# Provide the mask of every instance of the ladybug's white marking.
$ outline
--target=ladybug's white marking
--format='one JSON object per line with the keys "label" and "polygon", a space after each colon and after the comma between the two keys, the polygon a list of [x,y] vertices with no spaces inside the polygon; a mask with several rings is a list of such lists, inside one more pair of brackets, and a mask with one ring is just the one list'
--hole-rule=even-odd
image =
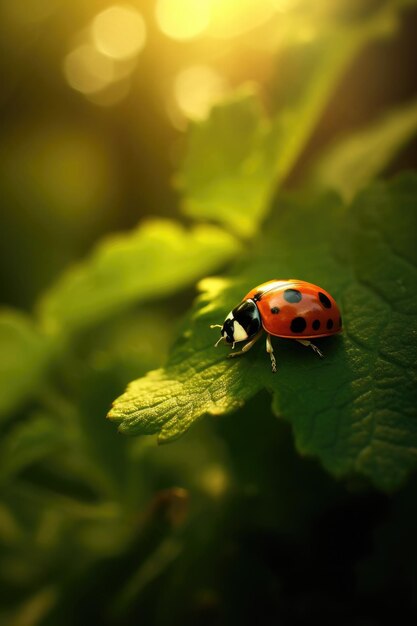
{"label": "ladybug's white marking", "polygon": [[235,320],[234,319],[233,326],[233,337],[235,342],[240,342],[245,340],[249,337],[247,333],[241,325],[240,323]]}

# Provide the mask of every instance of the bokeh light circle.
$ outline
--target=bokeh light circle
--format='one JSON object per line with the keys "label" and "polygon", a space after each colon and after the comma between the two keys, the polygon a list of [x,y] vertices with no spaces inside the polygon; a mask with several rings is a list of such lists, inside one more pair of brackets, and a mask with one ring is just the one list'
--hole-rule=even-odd
{"label": "bokeh light circle", "polygon": [[93,45],[87,43],[79,46],[73,50],[65,57],[63,68],[67,81],[72,88],[84,94],[90,94],[99,91],[104,88],[112,82],[114,78],[114,64],[112,60],[99,52]]}
{"label": "bokeh light circle", "polygon": [[227,88],[226,82],[224,78],[221,74],[211,67],[206,65],[195,65],[182,70],[176,77],[174,85],[174,93],[176,104],[183,114],[192,119],[204,119],[207,115],[212,105],[225,95]]}
{"label": "bokeh light circle", "polygon": [[131,58],[137,55],[142,49],[146,42],[146,26],[143,18],[137,9],[127,5],[113,5],[96,15],[92,23],[91,30],[93,42],[98,50],[102,53],[114,59],[119,60]]}

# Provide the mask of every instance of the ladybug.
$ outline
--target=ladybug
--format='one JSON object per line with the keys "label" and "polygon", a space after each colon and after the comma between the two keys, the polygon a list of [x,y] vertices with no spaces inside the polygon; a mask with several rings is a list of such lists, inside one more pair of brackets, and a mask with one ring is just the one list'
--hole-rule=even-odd
{"label": "ladybug", "polygon": [[322,358],[322,353],[309,339],[324,337],[339,333],[342,329],[342,321],[338,305],[330,294],[319,286],[298,279],[270,280],[249,291],[240,304],[233,309],[226,318],[223,325],[215,324],[210,328],[221,328],[221,338],[216,342],[215,347],[222,341],[232,344],[233,350],[236,343],[248,340],[241,350],[229,354],[230,358],[245,354],[261,336],[264,329],[267,333],[266,350],[270,355],[272,371],[276,373],[276,363],[270,335],[283,338],[294,339],[303,345],[311,348]]}

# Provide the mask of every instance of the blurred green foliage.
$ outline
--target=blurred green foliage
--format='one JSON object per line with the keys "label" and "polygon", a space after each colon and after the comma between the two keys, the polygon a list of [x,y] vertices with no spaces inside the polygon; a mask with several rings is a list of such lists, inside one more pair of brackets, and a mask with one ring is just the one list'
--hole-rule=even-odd
{"label": "blurred green foliage", "polygon": [[42,336],[29,316],[11,309],[0,310],[0,340],[1,344],[0,369],[0,414],[4,419],[29,396],[35,393],[41,383],[41,379],[47,363],[50,351],[47,339]]}
{"label": "blurred green foliage", "polygon": [[[416,177],[405,173],[390,181],[373,181],[415,166],[415,78],[408,65],[417,19],[413,0],[298,2],[234,40],[213,45],[165,40],[152,29],[154,3],[138,3],[148,26],[149,51],[145,49],[137,75],[131,70],[127,101],[99,109],[90,95],[71,93],[62,76],[62,59],[104,3],[1,2],[4,87],[0,188],[2,193],[2,271],[5,307],[0,311],[0,487],[0,621],[8,626],[167,624],[254,624],[265,615],[269,624],[398,624],[400,607],[406,624],[416,619],[415,458],[415,285]],[[300,346],[277,345],[279,372],[274,378],[261,344],[240,360],[228,361],[223,350],[215,350],[208,324],[221,321],[247,290],[261,281],[291,274],[325,286],[341,301],[346,329],[345,336],[323,343],[324,362]],[[188,124],[186,135],[169,125],[161,94],[190,55],[198,63],[224,64],[237,91],[215,106],[206,120]],[[137,379],[111,410],[125,432],[158,433],[161,440],[175,439],[203,414],[209,414],[171,445],[157,446],[157,437],[122,438],[105,415],[131,379]],[[402,60],[401,71],[389,59]]]}
{"label": "blurred green foliage", "polygon": [[417,130],[417,102],[411,102],[386,115],[380,120],[363,130],[347,138],[340,140],[323,155],[315,166],[311,176],[311,182],[319,187],[332,188],[338,191],[346,201],[351,201],[357,192],[362,188],[376,175],[387,167],[398,151],[402,150],[407,143],[412,139]]}
{"label": "blurred green foliage", "polygon": [[176,222],[167,220],[153,220],[141,225],[136,231],[124,236],[116,236],[100,245],[93,257],[77,268],[71,270],[44,296],[40,306],[41,325],[50,332],[69,334],[95,324],[136,303],[165,296],[193,284],[198,277],[225,263],[236,255],[239,249],[239,243],[226,232],[210,225],[199,225],[188,231]]}

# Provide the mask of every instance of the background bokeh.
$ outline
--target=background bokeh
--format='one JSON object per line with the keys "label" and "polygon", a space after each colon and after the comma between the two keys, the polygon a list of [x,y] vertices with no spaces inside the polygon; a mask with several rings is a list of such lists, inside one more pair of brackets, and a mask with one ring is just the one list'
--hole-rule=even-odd
{"label": "background bokeh", "polygon": [[[39,387],[39,395],[16,407],[4,422],[0,514],[0,617],[9,626],[92,624],[190,624],[303,623],[376,625],[397,623],[400,606],[410,624],[416,613],[415,479],[393,496],[381,495],[356,476],[345,482],[334,481],[316,461],[296,455],[289,426],[272,416],[266,392],[240,411],[238,432],[235,414],[198,423],[182,440],[158,449],[153,439],[124,440],[104,418],[111,403],[131,379],[162,365],[183,316],[195,297],[194,285],[186,285],[173,296],[157,298],[117,313],[75,338],[61,363]],[[285,182],[287,189],[302,186],[316,159],[327,147],[417,97],[416,49],[417,9],[413,3],[370,0],[204,0],[130,0],[126,3],[101,0],[1,0],[0,280],[2,305],[32,313],[41,294],[67,269],[87,256],[104,236],[130,229],[150,217],[166,217],[189,223],[181,212],[182,198],[177,176],[187,152],[189,126],[206,118],[214,106],[248,84],[257,90],[267,113],[274,114],[309,75],[309,46],[336,33],[354,33],[380,12],[379,36],[366,40],[342,71]],[[384,171],[385,177],[416,166],[416,143],[411,137]],[[263,416],[257,433],[251,425]],[[51,416],[60,427],[51,431]]]}
{"label": "background bokeh", "polygon": [[[145,215],[177,215],[178,200],[172,183],[183,149],[183,138],[188,118],[203,118],[212,104],[249,80],[259,84],[266,107],[273,111],[307,68],[288,61],[290,45],[308,43],[339,24],[361,23],[381,2],[303,2],[299,0],[263,0],[259,2],[226,0],[111,3],[94,0],[88,3],[59,0],[19,0],[1,3],[2,88],[1,165],[2,219],[2,301],[28,308],[37,296],[70,261],[83,255],[103,233],[133,226]],[[389,107],[407,100],[417,92],[414,64],[415,11],[409,9],[401,19],[399,35],[367,45],[342,76],[303,155],[300,167],[326,142],[373,119]]]}

